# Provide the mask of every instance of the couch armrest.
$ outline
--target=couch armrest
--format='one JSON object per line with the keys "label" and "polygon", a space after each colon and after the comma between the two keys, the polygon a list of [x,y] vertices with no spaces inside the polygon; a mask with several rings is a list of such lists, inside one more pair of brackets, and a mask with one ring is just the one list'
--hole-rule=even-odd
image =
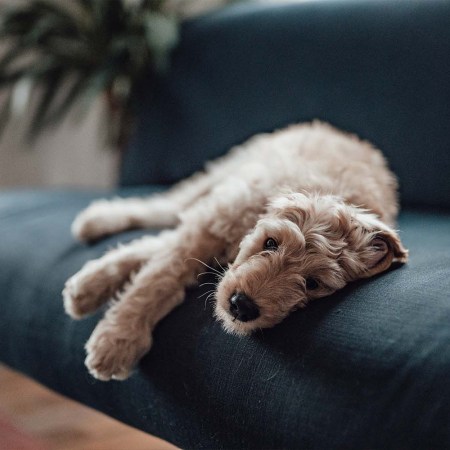
{"label": "couch armrest", "polygon": [[158,82],[154,93],[143,87],[139,100],[139,118],[136,131],[124,160],[122,175],[122,184],[171,183],[199,169],[205,160],[222,154],[231,146],[258,132],[265,131],[293,122],[320,118],[371,140],[386,153],[395,172],[399,175],[404,203],[450,207],[450,126],[450,2],[443,0],[402,1],[378,0],[359,1],[353,0],[276,4],[241,4],[186,22],[183,27],[181,44],[174,54],[170,73]]}

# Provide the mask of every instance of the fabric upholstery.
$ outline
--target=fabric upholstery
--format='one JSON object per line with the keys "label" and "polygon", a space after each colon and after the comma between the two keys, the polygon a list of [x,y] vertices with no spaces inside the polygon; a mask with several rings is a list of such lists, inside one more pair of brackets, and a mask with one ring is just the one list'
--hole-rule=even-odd
{"label": "fabric upholstery", "polygon": [[100,255],[117,241],[125,242],[143,233],[134,230],[87,247],[75,242],[69,232],[71,219],[96,193],[44,192],[6,192],[0,195],[0,289],[0,359],[58,391],[134,426],[167,439],[183,448],[444,448],[450,446],[450,385],[447,380],[450,369],[450,253],[450,213],[404,211],[399,225],[404,243],[411,251],[411,263],[371,280],[355,283],[332,297],[318,301],[290,316],[283,324],[250,337],[240,338],[226,334],[212,317],[212,305],[200,297],[205,289],[193,289],[188,293],[186,302],[166,318],[156,329],[154,346],[133,377],[124,382],[99,382],[89,376],[83,364],[84,354],[83,345],[99,318],[99,314],[84,321],[73,321],[64,314],[61,297],[64,281],[86,261]]}
{"label": "fabric upholstery", "polygon": [[244,4],[185,23],[181,44],[174,54],[171,72],[151,90],[145,82],[139,97],[139,121],[123,166],[122,184],[171,183],[202,167],[205,160],[218,156],[255,133],[272,130],[290,123],[318,118],[355,133],[373,142],[383,150],[400,179],[403,203],[450,207],[450,128],[447,121],[450,115],[450,2],[443,0],[324,0],[326,1],[264,5]]}

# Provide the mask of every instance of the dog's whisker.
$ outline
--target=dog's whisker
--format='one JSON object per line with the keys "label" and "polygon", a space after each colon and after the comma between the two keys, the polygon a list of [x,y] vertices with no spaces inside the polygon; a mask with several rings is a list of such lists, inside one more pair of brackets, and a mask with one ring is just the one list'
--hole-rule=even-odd
{"label": "dog's whisker", "polygon": [[200,298],[206,295],[211,293],[211,292],[215,291],[214,289],[210,289],[206,291],[198,296],[198,298]]}
{"label": "dog's whisker", "polygon": [[206,310],[206,306],[207,304],[215,294],[215,290],[209,290],[198,297],[199,299],[204,296],[207,295],[205,299],[204,305],[204,309]]}
{"label": "dog's whisker", "polygon": [[216,287],[217,285],[217,283],[207,282],[200,284],[199,287],[202,287],[206,285],[212,285]]}
{"label": "dog's whisker", "polygon": [[194,260],[202,264],[206,267],[213,271],[214,273],[221,274],[220,271],[210,266],[204,262],[199,259],[191,257],[192,258],[188,258],[184,261],[193,260]]}
{"label": "dog's whisker", "polygon": [[209,301],[211,298],[212,293],[211,293],[205,298],[204,303],[204,310],[208,309],[207,308],[207,305]]}
{"label": "dog's whisker", "polygon": [[214,257],[214,260],[217,262],[218,266],[223,270],[221,271],[225,271],[225,268],[224,268],[216,257]]}
{"label": "dog's whisker", "polygon": [[208,272],[203,272],[197,275],[197,280],[200,276],[205,275],[211,275],[215,277],[221,278],[224,276],[213,272],[207,271]]}
{"label": "dog's whisker", "polygon": [[215,291],[212,291],[206,298],[205,300],[204,309],[206,309],[206,306],[209,301],[214,297]]}

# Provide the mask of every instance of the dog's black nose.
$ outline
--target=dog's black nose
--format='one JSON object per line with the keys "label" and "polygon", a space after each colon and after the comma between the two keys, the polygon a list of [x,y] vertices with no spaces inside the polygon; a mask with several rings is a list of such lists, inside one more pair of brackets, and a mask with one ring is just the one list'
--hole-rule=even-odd
{"label": "dog's black nose", "polygon": [[244,322],[255,320],[260,314],[258,306],[254,302],[253,300],[243,293],[234,293],[229,300],[230,304],[230,312],[233,317],[238,320]]}

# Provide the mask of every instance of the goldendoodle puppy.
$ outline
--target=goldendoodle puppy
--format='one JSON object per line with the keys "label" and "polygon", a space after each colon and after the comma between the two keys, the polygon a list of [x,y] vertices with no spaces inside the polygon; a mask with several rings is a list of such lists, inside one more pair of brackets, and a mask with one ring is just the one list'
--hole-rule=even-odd
{"label": "goldendoodle puppy", "polygon": [[114,299],[86,345],[86,365],[93,376],[102,380],[127,378],[135,364],[152,346],[152,331],[159,321],[183,301],[186,287],[195,283],[205,263],[229,264],[221,276],[215,292],[215,313],[226,331],[242,335],[261,328],[274,326],[295,309],[306,305],[309,300],[327,296],[354,280],[372,276],[387,269],[394,260],[406,263],[407,253],[393,227],[398,210],[395,178],[389,170],[381,153],[371,145],[321,122],[291,126],[273,133],[257,135],[222,158],[207,165],[205,170],[180,183],[167,192],[147,199],[119,199],[95,202],[77,217],[72,226],[73,235],[85,241],[134,227],[173,227],[155,236],[147,236],[113,250],[98,260],[90,261],[67,282],[63,292],[65,309],[75,319],[91,313],[110,299]]}

